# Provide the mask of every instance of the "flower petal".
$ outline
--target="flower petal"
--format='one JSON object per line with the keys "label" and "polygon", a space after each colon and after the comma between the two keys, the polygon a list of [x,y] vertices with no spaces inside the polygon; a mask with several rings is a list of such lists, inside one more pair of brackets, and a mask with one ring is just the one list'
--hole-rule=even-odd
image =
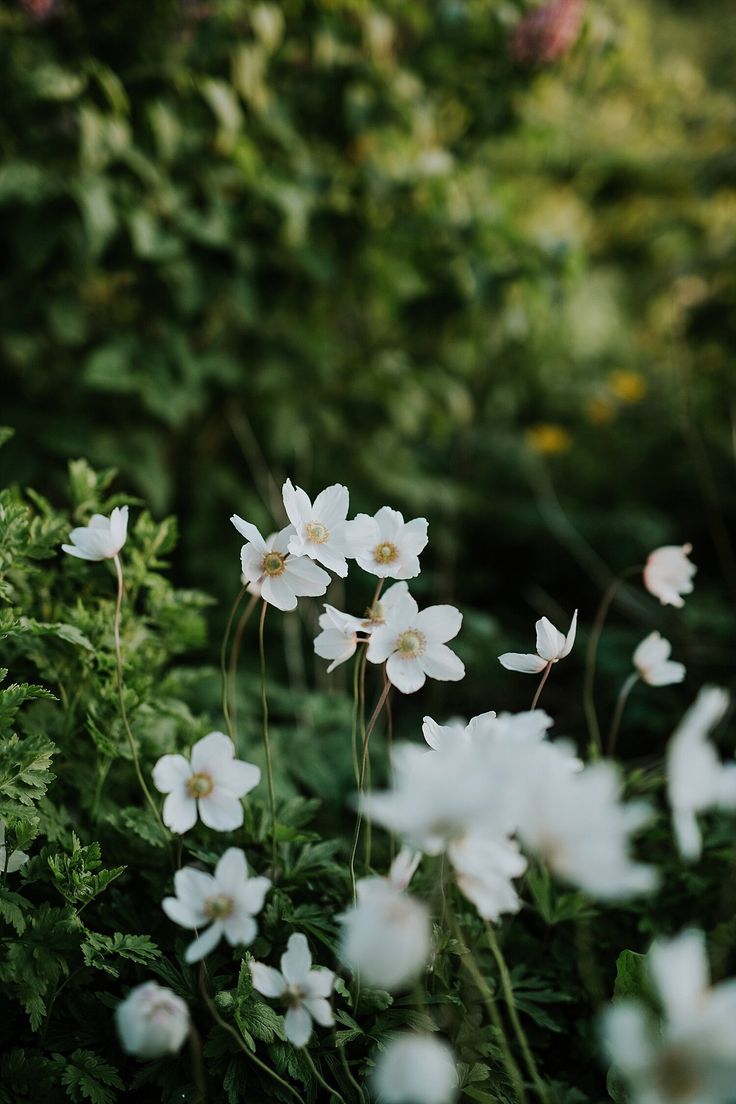
{"label": "flower petal", "polygon": [[286,1035],[289,1041],[296,1047],[301,1047],[305,1046],[312,1034],[312,1021],[310,1015],[303,1006],[289,1008],[284,1019]]}
{"label": "flower petal", "polygon": [[420,611],[415,617],[415,625],[426,637],[428,641],[443,644],[455,637],[460,630],[462,623],[462,614],[457,608],[451,605],[434,605]]}
{"label": "flower petal", "polygon": [[383,663],[396,651],[397,634],[394,628],[388,625],[379,625],[373,630],[367,649],[367,660],[373,663]]}
{"label": "flower petal", "polygon": [[194,772],[214,773],[218,766],[225,761],[233,759],[235,752],[232,740],[225,734],[218,731],[214,731],[201,738],[194,746],[191,753],[191,762]]}
{"label": "flower petal", "polygon": [[539,673],[547,666],[547,662],[539,656],[535,654],[505,653],[497,658],[502,666],[508,670],[526,673]]}
{"label": "flower petal", "polygon": [[310,519],[312,512],[312,506],[311,501],[304,490],[293,485],[290,479],[287,479],[282,488],[282,496],[284,507],[290,522],[299,530],[304,523]]}
{"label": "flower petal", "polygon": [[220,858],[215,868],[215,878],[217,885],[217,889],[233,897],[248,879],[248,864],[244,853],[241,848],[231,847],[226,850]]}
{"label": "flower petal", "polygon": [[258,932],[257,924],[250,914],[237,911],[223,921],[223,930],[226,938],[231,946],[241,945],[248,946],[255,940]]}
{"label": "flower petal", "polygon": [[331,580],[328,573],[307,556],[296,557],[291,555],[285,560],[285,570],[283,578],[287,579],[298,596],[319,596],[324,594]]}
{"label": "flower petal", "polygon": [[297,598],[293,588],[287,580],[285,576],[275,577],[266,576],[263,580],[261,590],[261,595],[264,601],[285,612],[295,609],[297,605]]}
{"label": "flower petal", "polygon": [[236,899],[239,905],[249,913],[254,915],[260,912],[263,906],[266,894],[272,885],[269,878],[262,876],[255,877],[249,877],[247,881],[236,893]]}
{"label": "flower petal", "polygon": [[235,759],[220,765],[214,774],[215,787],[234,797],[239,798],[244,796],[257,786],[261,777],[261,770],[257,765],[244,761]]}
{"label": "flower petal", "polygon": [[207,917],[202,909],[193,907],[176,897],[167,897],[162,902],[162,908],[169,919],[187,929],[195,929],[204,927],[207,923]]}
{"label": "flower petal", "polygon": [[334,1025],[334,1018],[332,1009],[327,999],[323,997],[307,997],[304,1001],[304,1006],[316,1022],[322,1026],[326,1027],[330,1027]]}
{"label": "flower petal", "polygon": [[201,960],[215,948],[219,941],[222,935],[222,922],[216,921],[201,935],[190,944],[185,952],[184,958],[186,963],[191,964]]}
{"label": "flower petal", "polygon": [[191,866],[187,866],[175,872],[174,879],[175,892],[178,898],[192,909],[199,911],[205,899],[216,890],[215,880],[211,874],[197,869]]}
{"label": "flower petal", "polygon": [[577,608],[574,612],[568,632],[565,638],[565,643],[559,657],[560,659],[565,657],[570,654],[576,638],[578,611]]}
{"label": "flower petal", "polygon": [[152,773],[153,782],[157,790],[162,793],[170,793],[174,790],[184,786],[192,773],[192,768],[189,762],[182,754],[169,754],[161,757],[154,766]]}
{"label": "flower petal", "polygon": [[303,933],[293,933],[289,938],[286,951],[281,958],[281,971],[289,984],[297,985],[308,977],[313,962],[306,938]]}
{"label": "flower petal", "polygon": [[542,617],[536,624],[536,646],[538,655],[545,661],[553,661],[560,657],[566,644],[566,637],[554,627],[547,617]]}
{"label": "flower petal", "polygon": [[241,535],[260,552],[263,553],[266,547],[264,539],[256,526],[237,515],[231,515],[230,521]]}
{"label": "flower petal", "polygon": [[243,824],[244,816],[242,804],[239,799],[227,793],[223,793],[215,789],[206,797],[199,798],[199,814],[203,823],[214,830],[219,831],[232,831],[238,828]]}
{"label": "flower petal", "polygon": [[173,832],[180,835],[191,829],[197,823],[197,805],[195,799],[189,795],[185,788],[173,790],[168,795],[163,803],[162,817],[164,824]]}
{"label": "flower petal", "polygon": [[407,658],[396,652],[388,658],[386,666],[386,674],[393,685],[401,692],[405,694],[416,692],[424,685],[426,678],[424,670],[418,658]]}
{"label": "flower petal", "polygon": [[250,961],[250,969],[254,988],[265,997],[278,998],[285,992],[287,985],[281,973],[275,969],[257,961]]}
{"label": "flower petal", "polygon": [[313,505],[313,517],[323,523],[330,531],[346,520],[349,507],[349,493],[348,488],[340,484],[335,484],[326,488],[317,495]]}
{"label": "flower petal", "polygon": [[455,653],[444,643],[429,643],[419,661],[424,670],[425,674],[431,678],[442,681],[458,681],[465,677],[465,668],[463,663]]}

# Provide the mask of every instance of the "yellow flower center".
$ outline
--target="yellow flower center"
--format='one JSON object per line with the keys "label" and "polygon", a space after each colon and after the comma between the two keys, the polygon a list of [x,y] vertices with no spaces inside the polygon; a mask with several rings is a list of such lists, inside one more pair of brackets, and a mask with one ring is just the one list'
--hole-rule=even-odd
{"label": "yellow flower center", "polygon": [[407,630],[399,636],[397,643],[397,650],[400,655],[405,658],[416,658],[424,653],[426,646],[426,639],[424,635],[417,630]]}
{"label": "yellow flower center", "polygon": [[324,544],[329,538],[329,530],[321,522],[311,521],[305,525],[305,530],[308,541],[318,544]]}
{"label": "yellow flower center", "polygon": [[277,577],[284,573],[286,556],[276,551],[269,551],[263,556],[262,567],[264,574],[273,577]]}
{"label": "yellow flower center", "polygon": [[202,772],[196,772],[188,780],[186,786],[190,796],[196,798],[202,798],[207,796],[212,792],[214,785],[212,778],[208,773]]}
{"label": "yellow flower center", "polygon": [[399,555],[399,551],[395,544],[389,541],[385,541],[378,544],[374,550],[374,558],[376,563],[381,564],[389,564],[395,561]]}
{"label": "yellow flower center", "polygon": [[367,628],[385,623],[383,607],[381,602],[377,602],[373,605],[365,610],[365,618],[363,624]]}
{"label": "yellow flower center", "polygon": [[223,894],[218,894],[206,899],[204,903],[204,911],[207,917],[213,920],[220,920],[229,917],[233,911],[233,899]]}
{"label": "yellow flower center", "polygon": [[690,1100],[696,1097],[702,1089],[701,1080],[692,1057],[684,1048],[673,1045],[666,1049],[658,1056],[655,1066],[655,1079],[658,1091],[663,1098],[674,1102]]}

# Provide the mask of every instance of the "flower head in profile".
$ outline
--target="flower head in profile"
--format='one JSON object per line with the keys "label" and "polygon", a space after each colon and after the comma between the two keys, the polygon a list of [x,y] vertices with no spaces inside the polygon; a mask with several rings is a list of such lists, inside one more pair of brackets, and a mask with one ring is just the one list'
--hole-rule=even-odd
{"label": "flower head in profile", "polygon": [[305,491],[295,486],[287,478],[282,489],[283,503],[293,530],[289,538],[288,551],[298,557],[306,556],[318,561],[341,577],[345,577],[349,571],[346,560],[347,546],[347,515],[349,504],[349,491],[344,485],[336,484],[324,489],[312,503]]}
{"label": "flower head in profile", "polygon": [[325,1027],[333,1026],[334,1018],[328,999],[332,992],[335,976],[334,972],[325,968],[313,969],[311,955],[306,938],[302,933],[293,933],[289,938],[286,951],[281,958],[281,972],[255,960],[250,963],[253,985],[256,990],[267,997],[281,1000],[288,1006],[284,1021],[287,1038],[296,1047],[304,1047],[312,1036],[312,1020]]}
{"label": "flower head in profile", "polygon": [[365,620],[343,612],[326,603],[324,607],[325,612],[318,618],[321,631],[314,639],[314,650],[318,656],[331,661],[327,669],[328,673],[332,672],[335,668],[348,660],[354,655],[360,640],[367,638],[368,631],[365,625]]}
{"label": "flower head in profile", "polygon": [[343,961],[370,986],[391,991],[402,988],[413,981],[426,964],[431,944],[431,921],[429,912],[424,903],[405,892],[421,855],[405,847],[394,859],[388,877],[365,877],[356,882],[357,903],[339,917],[342,927],[340,955]]}
{"label": "flower head in profile", "polygon": [[366,514],[358,514],[348,525],[348,537],[350,553],[364,570],[377,576],[398,579],[413,579],[420,573],[419,556],[428,542],[428,521],[423,518],[417,518],[405,523],[402,513],[385,505],[372,517]]}
{"label": "flower head in profile", "polygon": [[238,848],[228,848],[219,860],[213,875],[190,866],[178,870],[174,875],[175,897],[166,897],[161,905],[168,918],[185,928],[201,932],[185,951],[185,961],[190,964],[200,960],[212,951],[224,935],[229,944],[249,946],[257,936],[257,925],[254,918],[262,909],[266,893],[272,884],[267,877],[249,877],[247,861],[244,852]]}
{"label": "flower head in profile", "polygon": [[241,799],[259,783],[261,774],[259,766],[235,758],[235,749],[231,739],[222,732],[212,732],[198,741],[193,747],[190,760],[179,754],[168,754],[159,759],[153,770],[153,781],[158,791],[167,795],[163,808],[163,822],[175,833],[182,834],[193,827],[199,816],[205,825],[218,831],[232,831],[242,825],[244,817]]}
{"label": "flower head in profile", "polygon": [[736,763],[722,764],[715,746],[709,739],[709,733],[720,721],[728,708],[729,696],[725,690],[715,687],[704,687],[700,692],[695,702],[686,713],[669,742],[666,755],[666,767],[668,794],[678,848],[684,859],[695,860],[701,855],[702,842],[696,814],[712,807],[736,808]]}
{"label": "flower head in profile", "polygon": [[29,858],[28,854],[20,850],[13,851],[8,854],[5,842],[6,830],[4,821],[0,820],[0,873],[13,873],[19,869],[27,862]]}
{"label": "flower head in profile", "polygon": [[230,520],[247,542],[241,550],[241,563],[243,576],[249,583],[258,588],[263,600],[283,611],[289,611],[296,608],[298,596],[323,596],[330,581],[330,576],[307,556],[296,556],[289,553],[289,541],[295,529],[289,526],[265,540],[257,528],[237,515],[233,515]]}
{"label": "flower head in profile", "polygon": [[603,1041],[610,1060],[627,1081],[632,1100],[638,1104],[730,1104],[736,1079],[736,981],[730,980],[711,986],[704,934],[697,930],[688,930],[670,940],[655,941],[647,957],[648,973],[659,998],[664,1015],[659,1025],[654,1023],[650,1012],[639,1002],[628,999],[615,1002],[604,1015],[602,1022]]}
{"label": "flower head in profile", "polygon": [[659,600],[662,605],[672,605],[679,608],[685,606],[682,596],[691,593],[694,589],[692,580],[698,568],[687,558],[693,549],[691,543],[680,546],[663,546],[651,552],[644,567],[643,578],[646,589]]}
{"label": "flower head in profile", "polygon": [[373,1080],[373,1086],[377,1100],[384,1104],[452,1104],[458,1092],[459,1079],[453,1052],[447,1043],[428,1034],[406,1033],[394,1036],[383,1051],[377,1055]]}
{"label": "flower head in profile", "polygon": [[449,750],[463,742],[471,742],[475,740],[482,740],[483,736],[488,730],[488,722],[496,718],[496,711],[489,711],[472,718],[467,724],[462,719],[452,719],[446,725],[441,725],[428,716],[423,717],[422,733],[427,744],[434,750]]}
{"label": "flower head in profile", "polygon": [[455,607],[448,605],[435,605],[421,611],[412,596],[406,593],[394,603],[383,624],[374,628],[367,651],[367,659],[374,663],[386,663],[386,673],[390,682],[403,693],[412,693],[420,689],[428,677],[444,681],[456,681],[464,678],[465,670],[462,662],[446,643],[457,635],[462,623],[462,615]]}
{"label": "flower head in profile", "polygon": [[546,616],[536,622],[536,654],[506,653],[498,657],[502,666],[509,670],[531,674],[540,673],[549,665],[559,661],[570,654],[575,640],[577,621],[577,609],[573,616],[567,635],[564,635],[554,627]]}
{"label": "flower head in profile", "polygon": [[128,506],[114,508],[109,517],[98,514],[92,516],[87,526],[75,528],[70,532],[69,539],[72,543],[62,545],[62,550],[72,556],[89,561],[100,561],[104,559],[112,559],[120,552],[126,541],[128,521]]}
{"label": "flower head in profile", "polygon": [[115,1013],[116,1025],[122,1048],[127,1053],[143,1059],[154,1059],[180,1050],[189,1032],[190,1020],[188,1008],[185,1002],[173,992],[154,981],[149,981],[134,988],[117,1007]]}
{"label": "flower head in profile", "polygon": [[660,633],[655,631],[648,635],[637,647],[633,655],[633,662],[640,678],[646,683],[653,686],[664,686],[680,682],[684,679],[686,671],[685,667],[682,663],[670,660],[671,648],[670,642],[662,637]]}

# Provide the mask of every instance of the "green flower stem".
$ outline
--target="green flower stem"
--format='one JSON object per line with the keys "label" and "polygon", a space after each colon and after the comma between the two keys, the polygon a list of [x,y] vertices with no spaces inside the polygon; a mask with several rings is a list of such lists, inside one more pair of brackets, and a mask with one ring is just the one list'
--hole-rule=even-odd
{"label": "green flower stem", "polygon": [[188,1038],[189,1038],[192,1072],[193,1079],[200,1096],[199,1104],[208,1104],[207,1078],[204,1065],[201,1039],[197,1030],[193,1023],[190,1023]]}
{"label": "green flower stem", "polygon": [[363,1089],[355,1078],[351,1070],[345,1051],[345,1047],[339,1045],[335,1039],[335,1048],[339,1055],[346,1075],[351,1085],[355,1091],[361,1104],[365,1104],[366,1098]]}
{"label": "green flower stem", "polygon": [[532,701],[531,708],[532,712],[536,708],[543,689],[552,668],[552,663],[550,660],[546,666],[543,673]]}
{"label": "green flower stem", "polygon": [[220,666],[222,690],[222,709],[227,729],[227,733],[235,745],[235,740],[229,705],[228,680],[226,659],[227,655],[227,647],[234,618],[238,608],[247,588],[243,585],[237,595],[230,610],[222,642],[220,654]]}
{"label": "green flower stem", "polygon": [[268,703],[266,687],[266,663],[264,637],[264,631],[265,621],[268,604],[263,600],[259,626],[260,681],[263,724],[263,740],[266,763],[268,790],[271,819],[271,859],[272,877],[275,878],[276,870],[277,847],[276,842],[276,809],[271,752],[269,734],[269,720]]}
{"label": "green flower stem", "polygon": [[[370,736],[386,701],[391,688],[391,684],[386,677],[383,690],[365,731],[363,742],[362,758],[359,785],[359,794],[362,798],[367,766]],[[355,861],[361,828],[363,821],[363,814],[359,807],[356,823],[350,860],[350,868],[353,902],[355,903],[357,899],[355,871]]]}
{"label": "green flower stem", "polygon": [[129,744],[135,771],[138,781],[168,847],[169,838],[160,816],[158,808],[147,786],[142,773],[135,739],[128,720],[124,695],[123,671],[120,634],[121,613],[124,591],[124,582],[120,557],[116,554],[113,558],[116,571],[118,585],[116,606],[113,625],[116,659],[117,689],[121,716]]}
{"label": "green flower stem", "polygon": [[356,788],[360,786],[360,770],[358,754],[358,722],[360,714],[361,696],[360,691],[362,683],[364,688],[366,656],[366,648],[362,647],[355,660],[353,676],[353,699],[351,745],[351,753],[354,777]]}
{"label": "green flower stem", "polygon": [[252,594],[240,617],[234,634],[228,670],[228,695],[227,699],[233,733],[232,738],[237,750],[238,743],[237,730],[237,705],[235,688],[238,663],[243,634],[246,627],[258,602],[258,595]]}
{"label": "green flower stem", "polygon": [[639,679],[639,675],[637,671],[633,671],[623,684],[619,693],[608,737],[607,748],[607,756],[612,757],[615,751],[618,735],[625,706],[632,689]]}
{"label": "green flower stem", "polygon": [[486,921],[487,940],[497,965],[508,1011],[528,1071],[542,1104],[547,1104],[547,1090],[540,1076],[524,1030],[519,1018],[513,991],[513,987],[506,962],[491,923]]}
{"label": "green flower stem", "polygon": [[336,1098],[342,1104],[346,1104],[345,1100],[337,1089],[331,1087],[324,1079],[317,1068],[309,1052],[305,1047],[302,1052],[314,1076],[318,1082],[331,1096]]}

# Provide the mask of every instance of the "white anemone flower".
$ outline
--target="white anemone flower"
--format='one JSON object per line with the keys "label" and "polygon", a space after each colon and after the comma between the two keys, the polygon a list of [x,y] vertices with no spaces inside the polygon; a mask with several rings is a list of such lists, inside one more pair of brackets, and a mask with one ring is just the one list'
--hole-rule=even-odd
{"label": "white anemone flower", "polygon": [[686,670],[682,663],[670,660],[671,648],[671,643],[655,631],[648,635],[637,647],[633,655],[633,662],[642,681],[652,686],[664,686],[682,682],[685,676]]}
{"label": "white anemone flower", "polygon": [[634,1000],[617,1001],[605,1013],[602,1022],[603,1041],[610,1060],[626,1079],[635,1104],[731,1104],[736,1082],[736,979],[711,985],[704,934],[697,930],[687,930],[673,939],[654,942],[647,957],[649,975],[658,993],[664,1016],[660,1024],[655,1026],[650,1012]]}
{"label": "white anemone flower", "polygon": [[448,854],[454,870],[457,884],[461,891],[475,906],[480,916],[495,923],[503,913],[516,913],[522,905],[511,880],[524,874],[527,868],[527,861],[521,853],[516,841],[506,836],[492,836],[477,832],[470,832],[462,838],[451,842],[448,848]]}
{"label": "white anemone flower", "polygon": [[428,1034],[407,1033],[394,1036],[383,1051],[377,1055],[373,1079],[373,1086],[377,1100],[382,1104],[452,1104],[458,1093],[459,1080],[453,1051],[447,1043]]}
{"label": "white anemone flower", "polygon": [[232,740],[222,732],[212,732],[198,741],[192,749],[190,761],[180,754],[168,754],[159,759],[153,770],[153,781],[158,791],[167,795],[163,808],[163,823],[177,834],[183,834],[194,826],[199,816],[205,825],[218,831],[232,831],[242,825],[244,817],[241,799],[260,782],[261,772],[258,766],[235,758],[235,750]]}
{"label": "white anemone flower", "polygon": [[323,596],[330,581],[330,576],[307,556],[297,556],[289,554],[288,545],[294,531],[292,526],[288,526],[265,540],[257,528],[237,515],[233,515],[230,520],[247,542],[241,550],[241,563],[243,575],[248,582],[258,589],[263,600],[286,612],[296,608],[298,596]]}
{"label": "white anemone flower", "polygon": [[433,750],[449,750],[464,741],[471,742],[477,739],[481,739],[488,730],[488,722],[496,718],[496,711],[489,711],[472,718],[467,724],[461,719],[451,719],[446,725],[441,725],[428,716],[423,717],[422,732],[426,742]]}
{"label": "white anemone flower", "polygon": [[687,558],[693,549],[691,543],[680,546],[663,546],[651,552],[644,567],[643,578],[646,589],[659,600],[662,605],[672,605],[679,608],[685,606],[682,596],[691,593],[694,588],[692,580],[698,568]]}
{"label": "white anemone flower", "polygon": [[368,631],[365,626],[365,620],[343,612],[325,602],[325,612],[319,616],[319,625],[322,631],[314,638],[314,650],[318,656],[332,661],[327,668],[328,673],[332,672],[336,667],[347,661],[354,655],[360,641],[367,638]]}
{"label": "white anemone flower", "polygon": [[404,847],[393,862],[388,877],[366,877],[356,882],[357,904],[338,917],[342,926],[340,953],[342,960],[370,986],[393,992],[413,982],[427,962],[431,945],[431,918],[426,905],[404,891],[421,856]]}
{"label": "white anemone flower", "polygon": [[99,514],[94,514],[86,526],[72,529],[69,538],[72,544],[62,544],[62,550],[72,556],[89,561],[100,561],[104,559],[112,559],[120,552],[126,541],[128,521],[128,506],[114,507],[109,518]]}
{"label": "white anemone flower", "polygon": [[701,854],[702,842],[696,814],[712,807],[736,808],[736,763],[722,764],[714,745],[708,738],[709,733],[722,718],[728,708],[729,696],[725,690],[715,687],[704,687],[700,692],[695,702],[686,713],[669,742],[666,755],[666,767],[668,794],[677,844],[682,858],[696,860]]}
{"label": "white anemone flower", "polygon": [[428,542],[428,521],[424,518],[417,518],[405,523],[402,513],[385,505],[372,517],[366,514],[358,514],[348,525],[348,537],[350,553],[364,570],[377,576],[398,579],[408,579],[416,577],[420,572],[419,556]]}
{"label": "white anemone flower", "polygon": [[295,486],[287,479],[282,488],[283,503],[289,520],[294,528],[289,540],[288,551],[297,557],[306,556],[318,561],[343,578],[348,574],[348,567],[345,557],[348,550],[347,539],[347,515],[349,504],[349,491],[344,485],[336,484],[320,491],[313,504],[305,491]]}
{"label": "white anemone flower", "polygon": [[554,627],[546,616],[536,622],[536,654],[506,653],[498,657],[502,666],[508,670],[532,674],[541,673],[545,668],[570,654],[575,640],[577,621],[577,610],[575,610],[567,635],[564,635]]}
{"label": "white anemone flower", "polygon": [[367,659],[374,663],[386,663],[386,673],[390,682],[402,693],[412,693],[420,689],[428,677],[444,681],[458,681],[464,677],[465,669],[462,661],[445,643],[458,635],[462,622],[462,614],[455,607],[448,605],[435,605],[421,611],[412,596],[406,592],[393,604],[383,624],[374,628],[367,650]]}
{"label": "white anemone flower", "polygon": [[29,859],[28,854],[20,850],[13,851],[8,854],[5,843],[6,828],[4,822],[0,819],[0,873],[14,873],[24,865]]}
{"label": "white anemone flower", "polygon": [[286,951],[281,958],[281,972],[258,961],[251,961],[250,966],[254,988],[264,996],[283,1000],[288,1006],[284,1021],[287,1038],[295,1047],[304,1047],[312,1035],[312,1020],[325,1027],[334,1026],[334,1018],[328,999],[332,992],[335,978],[334,972],[326,968],[312,969],[312,959],[306,938],[302,933],[293,933],[289,938]]}
{"label": "white anemone flower", "polygon": [[266,893],[272,883],[264,876],[249,877],[247,861],[244,852],[238,848],[228,848],[219,860],[213,875],[190,866],[178,870],[174,875],[175,897],[166,897],[161,905],[169,918],[184,928],[195,930],[207,929],[190,944],[185,953],[185,961],[190,964],[202,959],[213,950],[223,935],[231,946],[250,945],[257,936],[257,925],[254,918],[262,909]]}
{"label": "white anemone flower", "polygon": [[116,1025],[122,1048],[126,1053],[144,1059],[154,1059],[180,1050],[189,1032],[190,1018],[187,1004],[173,992],[154,981],[149,981],[132,989],[128,995],[117,1007],[115,1013]]}

